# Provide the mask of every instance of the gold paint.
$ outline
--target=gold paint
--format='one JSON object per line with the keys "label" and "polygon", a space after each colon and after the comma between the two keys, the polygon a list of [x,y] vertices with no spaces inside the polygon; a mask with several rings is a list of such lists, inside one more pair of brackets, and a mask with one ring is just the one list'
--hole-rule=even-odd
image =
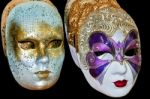
{"label": "gold paint", "polygon": [[46,70],[47,71],[39,71],[35,73],[40,80],[46,80],[48,78],[50,71]]}
{"label": "gold paint", "polygon": [[13,41],[13,45],[17,45],[18,46],[14,46],[15,53],[18,60],[20,60],[20,55],[22,55],[24,53],[28,53],[28,56],[36,58],[40,56],[51,55],[49,56],[55,57],[59,57],[64,51],[64,45],[63,28],[58,26],[59,27],[53,27],[45,23],[36,23],[35,25],[31,25],[31,30],[27,32],[26,31],[30,29],[26,28],[22,27],[24,26],[20,26],[20,27],[15,24],[12,25],[14,30],[10,30],[13,32],[11,32],[13,39],[16,39]]}
{"label": "gold paint", "polygon": [[[49,25],[46,26],[46,23],[44,26],[44,22],[43,24],[39,25],[39,31],[43,31],[43,33],[47,33],[46,32],[50,34],[49,38],[50,37],[51,38],[45,39],[45,42],[43,43],[48,44],[46,46],[48,50],[48,53],[53,57],[59,57],[63,52],[64,54],[64,43],[63,28],[62,27],[58,27],[52,28],[47,26]],[[50,29],[47,29],[48,28]]]}
{"label": "gold paint", "polygon": [[13,47],[12,47],[15,53],[16,58],[18,59],[18,55],[17,52],[18,54],[17,50],[18,52],[17,42],[15,38],[16,34],[14,34],[18,32],[21,33],[23,31],[19,30],[18,31],[18,27],[16,23],[12,23],[9,31],[10,31],[10,39],[8,40],[11,40]]}
{"label": "gold paint", "polygon": [[25,50],[29,49],[33,49],[34,47],[34,43],[29,41],[25,41],[27,42],[17,42],[21,44],[18,45],[23,49]]}
{"label": "gold paint", "polygon": [[68,32],[68,40],[71,45],[75,46],[75,47],[77,50],[78,52],[78,34],[80,30],[82,24],[84,24],[84,22],[88,15],[92,12],[96,11],[97,9],[101,9],[105,7],[112,7],[120,9],[120,7],[118,3],[117,4],[116,0],[85,0],[87,1],[83,0],[75,0],[72,4],[70,8],[68,10],[66,7],[67,18],[69,18],[65,20],[69,22],[67,22]]}
{"label": "gold paint", "polygon": [[6,26],[8,16],[11,10],[16,6],[22,3],[24,3],[32,1],[39,1],[47,3],[51,5],[52,6],[54,5],[48,0],[11,0],[6,6],[4,10],[3,11],[1,21],[1,32],[2,42],[3,50],[6,57],[6,40],[5,36]]}
{"label": "gold paint", "polygon": [[60,46],[62,42],[61,40],[54,40],[49,43],[49,48],[56,48]]}
{"label": "gold paint", "polygon": [[63,47],[64,47],[64,46],[63,42],[60,47],[55,49],[49,49],[49,52],[52,57],[57,58],[57,57],[62,55],[65,51]]}

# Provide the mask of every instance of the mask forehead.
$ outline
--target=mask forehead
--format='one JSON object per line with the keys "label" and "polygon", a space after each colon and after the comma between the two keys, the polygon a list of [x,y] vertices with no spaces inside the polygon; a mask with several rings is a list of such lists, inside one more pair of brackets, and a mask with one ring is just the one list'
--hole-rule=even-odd
{"label": "mask forehead", "polygon": [[[16,35],[17,40],[23,40],[34,39],[40,41],[49,41],[55,39],[59,39],[63,40],[63,27],[52,27],[51,25],[44,23],[36,23],[36,24],[28,28],[25,28],[25,29],[15,25],[14,23],[15,26],[12,26],[16,28],[14,29],[16,30],[12,31],[16,33]],[[27,31],[29,32],[26,32]]]}
{"label": "mask forehead", "polygon": [[60,26],[58,25],[62,26],[62,21],[60,16],[57,10],[51,3],[49,4],[48,4],[44,2],[35,1],[32,1],[28,2],[20,4],[13,8],[9,14],[8,19],[12,21],[13,23],[14,21],[19,25],[23,25],[28,26],[24,24],[30,24],[32,25],[33,23],[42,22],[48,22],[46,23],[54,26],[54,27],[56,26]]}
{"label": "mask forehead", "polygon": [[84,55],[90,50],[89,45],[89,39],[90,35],[96,31],[104,32],[107,37],[112,37],[117,34],[116,33],[123,36],[122,41],[124,41],[124,40],[128,34],[132,29],[134,29],[138,31],[136,26],[132,18],[124,11],[123,10],[110,7],[105,8],[99,9],[94,12],[90,12],[92,13],[84,20],[84,24],[80,27],[80,31],[78,40],[79,42],[79,53],[81,56],[81,61],[86,64],[84,59],[86,59],[82,57],[86,57]]}
{"label": "mask forehead", "polygon": [[[31,27],[35,25],[35,23],[40,23],[44,22],[52,26],[52,27],[61,26],[62,26],[62,21],[60,16],[56,8],[52,5],[50,5],[44,2],[32,1],[29,2],[23,3],[19,5],[18,5],[14,8],[12,10],[9,14],[7,24],[13,23],[14,22],[19,26],[23,27],[24,28],[33,28]],[[30,30],[32,29],[27,29]]]}

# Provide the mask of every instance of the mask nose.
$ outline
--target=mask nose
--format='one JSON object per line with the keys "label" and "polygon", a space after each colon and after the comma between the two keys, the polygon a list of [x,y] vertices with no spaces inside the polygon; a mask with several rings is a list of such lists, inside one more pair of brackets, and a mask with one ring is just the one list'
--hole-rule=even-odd
{"label": "mask nose", "polygon": [[124,60],[123,62],[114,61],[113,66],[114,64],[114,70],[113,74],[118,74],[122,75],[126,73],[127,71],[127,67]]}
{"label": "mask nose", "polygon": [[115,61],[116,60],[122,63],[123,61],[123,50],[120,48],[119,47],[117,51],[116,49]]}
{"label": "mask nose", "polygon": [[41,43],[39,49],[38,48],[38,53],[37,64],[44,64],[44,65],[48,64],[49,60],[48,55],[46,53],[46,49],[44,45],[44,44]]}
{"label": "mask nose", "polygon": [[120,62],[123,62],[123,57],[119,52],[115,57],[116,60]]}
{"label": "mask nose", "polygon": [[40,64],[44,64],[44,65],[48,64],[49,60],[47,56],[45,56],[37,58],[37,63]]}

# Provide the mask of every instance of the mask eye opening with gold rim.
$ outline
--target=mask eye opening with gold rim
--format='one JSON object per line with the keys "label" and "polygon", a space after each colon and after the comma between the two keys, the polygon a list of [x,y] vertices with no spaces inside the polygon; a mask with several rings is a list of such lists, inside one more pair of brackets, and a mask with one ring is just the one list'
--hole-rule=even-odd
{"label": "mask eye opening with gold rim", "polygon": [[55,85],[59,78],[61,71],[65,55],[64,42],[64,38],[63,25],[61,17],[57,9],[52,3],[51,1],[47,0],[13,0],[9,3],[8,3],[3,12],[1,22],[1,31],[3,47],[4,52],[8,60],[9,66],[14,77],[18,84],[27,89],[32,90],[42,90],[50,88]]}
{"label": "mask eye opening with gold rim", "polygon": [[134,85],[135,83],[141,67],[141,56],[140,39],[138,29],[134,21],[127,12],[122,9],[116,0],[68,0],[67,4],[66,4],[64,20],[65,20],[65,27],[66,35],[72,57],[76,65],[80,68],[84,75],[84,76],[91,87],[100,92],[108,96],[113,97],[122,97],[128,94]]}

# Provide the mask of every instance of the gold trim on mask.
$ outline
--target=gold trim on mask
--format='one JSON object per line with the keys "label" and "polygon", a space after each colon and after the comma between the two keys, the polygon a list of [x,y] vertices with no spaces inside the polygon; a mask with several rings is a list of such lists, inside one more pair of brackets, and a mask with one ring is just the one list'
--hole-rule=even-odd
{"label": "gold trim on mask", "polygon": [[83,24],[85,20],[90,13],[95,11],[99,9],[101,9],[105,7],[111,7],[121,9],[119,5],[116,0],[75,0],[71,5],[71,7],[70,8],[66,8],[66,15],[67,13],[66,18],[67,16],[66,20],[67,24],[68,40],[69,44],[70,44],[76,48],[76,49],[78,53],[78,34],[82,24]]}

